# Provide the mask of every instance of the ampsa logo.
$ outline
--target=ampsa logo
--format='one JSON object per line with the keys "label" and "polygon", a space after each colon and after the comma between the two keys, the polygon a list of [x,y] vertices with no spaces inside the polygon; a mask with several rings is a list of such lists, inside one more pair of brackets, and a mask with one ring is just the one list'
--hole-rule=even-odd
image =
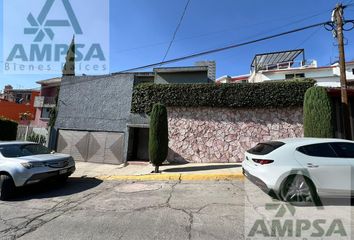
{"label": "ampsa logo", "polygon": [[[316,217],[313,219],[305,216],[301,217],[296,216],[297,209],[292,205],[284,203],[267,203],[265,208],[267,219],[255,219],[255,220],[248,230],[247,239],[251,240],[262,239],[336,239],[349,239],[350,237],[342,219],[338,218],[332,218],[328,219],[326,218]],[[323,208],[315,208],[319,211],[323,211]],[[315,210],[313,208],[310,212]]]}
{"label": "ampsa logo", "polygon": [[[80,0],[29,0],[30,4],[25,4],[20,0],[4,0],[4,60],[4,73],[22,73],[26,74],[61,73],[65,64],[65,58],[70,50],[74,54],[76,66],[76,73],[97,74],[105,73],[109,72],[108,68],[109,50],[109,0],[86,0],[84,3]],[[20,10],[20,14],[14,14],[14,10]],[[75,41],[71,39],[75,36]]]}

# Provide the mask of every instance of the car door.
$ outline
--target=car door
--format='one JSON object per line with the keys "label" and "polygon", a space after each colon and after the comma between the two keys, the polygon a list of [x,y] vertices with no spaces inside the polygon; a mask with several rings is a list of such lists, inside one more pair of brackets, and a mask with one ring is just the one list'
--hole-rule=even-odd
{"label": "car door", "polygon": [[314,144],[302,146],[296,149],[295,156],[297,161],[298,161],[305,171],[307,171],[310,177],[314,182],[316,186],[318,191],[324,194],[335,195],[340,195],[347,194],[351,189],[351,182],[350,178],[351,174],[351,166],[346,159],[340,158],[330,143],[320,143],[318,144]]}
{"label": "car door", "polygon": [[346,142],[333,142],[335,143],[331,143],[331,145],[336,152],[338,156],[345,164],[350,165],[351,169],[350,175],[351,191],[352,195],[354,192],[354,174],[353,176],[354,170],[354,143]]}

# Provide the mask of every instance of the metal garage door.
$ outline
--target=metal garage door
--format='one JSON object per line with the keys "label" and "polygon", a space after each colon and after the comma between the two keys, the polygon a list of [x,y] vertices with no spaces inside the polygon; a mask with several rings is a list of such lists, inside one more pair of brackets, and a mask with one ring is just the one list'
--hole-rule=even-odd
{"label": "metal garage door", "polygon": [[57,149],[58,152],[69,154],[73,156],[76,161],[81,161],[99,163],[120,164],[124,162],[124,158],[123,154],[124,150],[124,133],[99,132],[77,131],[59,130]]}

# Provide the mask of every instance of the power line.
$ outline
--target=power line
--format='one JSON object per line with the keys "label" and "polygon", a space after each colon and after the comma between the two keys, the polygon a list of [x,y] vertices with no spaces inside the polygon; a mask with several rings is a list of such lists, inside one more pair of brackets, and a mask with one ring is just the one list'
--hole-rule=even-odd
{"label": "power line", "polygon": [[124,73],[153,67],[167,64],[177,62],[188,59],[219,52],[248,45],[255,43],[260,42],[271,39],[290,34],[321,26],[325,25],[333,22],[329,21],[325,21],[327,22],[323,22],[299,28],[284,32],[269,36],[241,43],[215,49],[197,53],[169,60],[151,64],[146,65],[139,67],[133,68],[118,72],[119,73]]}
{"label": "power line", "polygon": [[180,19],[178,24],[177,25],[177,26],[173,34],[173,36],[171,40],[164,56],[162,60],[163,63],[166,59],[171,48],[176,36],[181,25],[187,11],[189,5],[191,1],[192,0],[188,0],[186,4]]}

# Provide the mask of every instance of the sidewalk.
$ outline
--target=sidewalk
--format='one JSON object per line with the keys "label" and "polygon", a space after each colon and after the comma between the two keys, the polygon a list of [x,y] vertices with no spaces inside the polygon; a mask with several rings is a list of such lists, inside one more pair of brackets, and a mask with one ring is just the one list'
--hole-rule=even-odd
{"label": "sidewalk", "polygon": [[161,173],[157,174],[151,172],[155,169],[151,164],[145,163],[136,163],[132,162],[127,165],[116,165],[100,164],[81,162],[76,162],[76,172],[71,176],[82,178],[82,177],[95,178],[103,180],[115,180],[123,181],[127,180],[134,181],[191,181],[214,180],[236,180],[243,179],[242,168],[240,163],[193,163],[178,165],[165,165],[160,167]]}

